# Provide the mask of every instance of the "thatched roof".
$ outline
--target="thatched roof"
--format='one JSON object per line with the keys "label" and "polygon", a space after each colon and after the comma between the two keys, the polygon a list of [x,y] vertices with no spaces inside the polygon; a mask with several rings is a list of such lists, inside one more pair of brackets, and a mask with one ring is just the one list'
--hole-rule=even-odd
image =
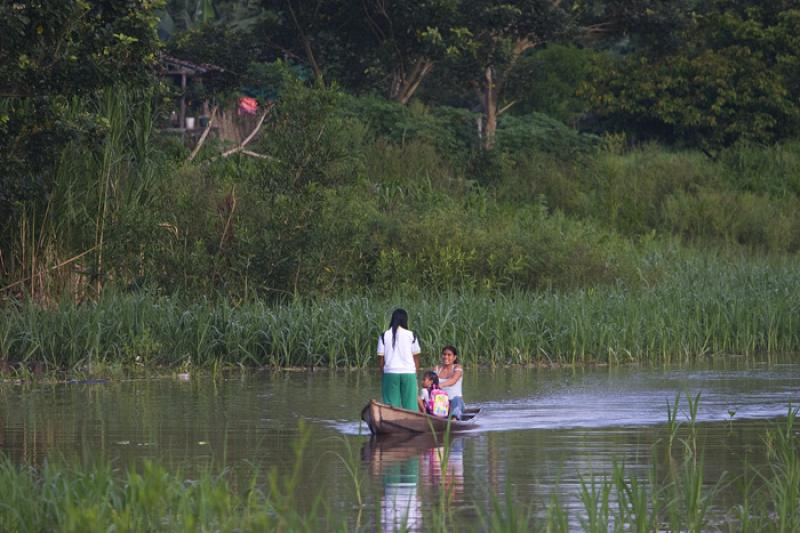
{"label": "thatched roof", "polygon": [[205,74],[212,71],[223,72],[224,69],[215,65],[206,63],[202,64],[198,64],[171,56],[167,54],[161,54],[159,59],[165,74],[170,75],[184,74],[188,76],[193,76]]}

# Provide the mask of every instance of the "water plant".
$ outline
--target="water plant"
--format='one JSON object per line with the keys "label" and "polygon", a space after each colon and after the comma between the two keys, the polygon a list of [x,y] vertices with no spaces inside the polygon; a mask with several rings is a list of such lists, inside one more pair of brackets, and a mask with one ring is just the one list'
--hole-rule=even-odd
{"label": "water plant", "polygon": [[363,472],[359,467],[359,462],[357,452],[353,447],[349,438],[345,436],[336,437],[341,443],[344,449],[344,453],[339,453],[332,451],[325,452],[331,454],[340,461],[347,474],[352,486],[354,493],[355,505],[357,510],[357,514],[355,518],[355,528],[358,529],[362,526],[362,518],[365,505],[365,500],[363,492],[364,481],[363,476]]}
{"label": "water plant", "polygon": [[626,363],[631,362],[674,364],[727,354],[771,358],[800,351],[800,331],[796,326],[796,302],[800,300],[800,276],[789,263],[753,261],[749,266],[730,267],[689,259],[681,269],[667,275],[658,285],[635,287],[622,285],[569,292],[489,291],[467,289],[428,293],[411,292],[386,296],[371,293],[331,298],[292,298],[272,303],[261,300],[238,302],[225,299],[189,300],[147,292],[117,293],[109,291],[97,302],[77,305],[65,300],[55,309],[46,309],[30,301],[0,308],[0,360],[29,364],[42,361],[47,367],[85,371],[112,366],[178,367],[189,363],[195,368],[231,365],[250,367],[362,367],[372,364],[376,332],[385,327],[387,311],[401,304],[411,312],[412,329],[420,336],[424,363],[433,362],[439,346],[456,343],[466,365]]}
{"label": "water plant", "polygon": [[580,524],[584,531],[588,533],[607,533],[609,528],[610,520],[610,504],[611,484],[606,482],[605,478],[599,479],[594,475],[587,477],[580,477],[580,497],[584,510],[585,516],[579,517]]}
{"label": "water plant", "polygon": [[[513,497],[513,491],[507,486],[503,497],[496,495],[491,495],[490,509],[487,515],[481,514],[482,529],[489,531],[496,531],[506,533],[512,533],[532,530],[535,523],[533,510],[533,506],[529,503],[520,505]],[[548,507],[548,515],[547,522],[550,527],[550,531],[568,531],[563,527],[566,515],[558,500],[556,495]]]}
{"label": "water plant", "polygon": [[688,416],[687,418],[689,434],[687,438],[682,441],[687,457],[696,462],[698,458],[697,435],[697,418],[700,402],[701,392],[698,392],[693,398],[689,395],[686,397],[688,405]]}
{"label": "water plant", "polygon": [[678,415],[678,409],[680,398],[680,392],[675,397],[673,404],[671,406],[668,401],[666,406],[667,412],[667,426],[668,432],[666,454],[668,459],[671,457],[673,444],[681,424],[677,417]]}
{"label": "water plant", "polygon": [[765,438],[768,444],[768,456],[770,460],[769,474],[765,475],[766,493],[768,497],[771,521],[768,526],[779,532],[797,531],[800,527],[800,512],[797,505],[800,500],[800,449],[796,432],[796,424],[798,409],[788,406],[785,422],[769,432]]}

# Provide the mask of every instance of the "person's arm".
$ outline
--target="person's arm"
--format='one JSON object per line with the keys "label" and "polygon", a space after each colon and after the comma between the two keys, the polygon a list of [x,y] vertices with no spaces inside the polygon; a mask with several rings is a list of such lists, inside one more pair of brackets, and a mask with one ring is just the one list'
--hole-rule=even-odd
{"label": "person's arm", "polygon": [[457,383],[462,377],[463,371],[460,366],[455,366],[453,376],[445,380],[440,380],[440,384],[439,382],[440,387],[449,387]]}
{"label": "person's arm", "polygon": [[377,346],[378,366],[378,372],[379,378],[382,377],[385,363],[384,357],[385,351],[384,343],[382,334],[379,338]]}
{"label": "person's arm", "polygon": [[428,411],[426,405],[429,400],[429,392],[424,388],[420,390],[420,394],[418,397],[418,405],[420,412],[425,413]]}
{"label": "person's arm", "polygon": [[414,334],[411,346],[411,350],[415,366],[415,371],[419,371],[420,365],[419,361],[419,357],[421,350],[418,340]]}

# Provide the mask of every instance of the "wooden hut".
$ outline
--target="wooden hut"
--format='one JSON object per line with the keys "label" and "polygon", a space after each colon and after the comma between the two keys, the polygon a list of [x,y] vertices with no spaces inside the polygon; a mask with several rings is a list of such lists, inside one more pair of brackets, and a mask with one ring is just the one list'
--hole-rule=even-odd
{"label": "wooden hut", "polygon": [[[163,76],[170,79],[176,87],[180,87],[180,93],[177,103],[178,110],[175,112],[176,116],[172,117],[170,126],[163,130],[181,133],[190,132],[200,126],[197,117],[187,117],[187,93],[192,83],[199,83],[203,76],[212,71],[223,71],[220,67],[208,64],[198,64],[171,56],[162,53],[160,60]],[[208,116],[208,101],[203,99],[201,114]],[[187,124],[187,118],[194,119]]]}

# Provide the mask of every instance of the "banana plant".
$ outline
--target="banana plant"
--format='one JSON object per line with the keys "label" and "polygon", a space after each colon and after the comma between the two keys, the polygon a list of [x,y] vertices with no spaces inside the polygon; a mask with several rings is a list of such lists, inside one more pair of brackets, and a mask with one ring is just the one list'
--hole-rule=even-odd
{"label": "banana plant", "polygon": [[197,25],[215,21],[217,18],[216,11],[213,0],[180,0],[175,2],[171,2],[161,11],[158,27],[159,36],[164,40],[168,40],[181,31],[185,31],[190,29]]}

